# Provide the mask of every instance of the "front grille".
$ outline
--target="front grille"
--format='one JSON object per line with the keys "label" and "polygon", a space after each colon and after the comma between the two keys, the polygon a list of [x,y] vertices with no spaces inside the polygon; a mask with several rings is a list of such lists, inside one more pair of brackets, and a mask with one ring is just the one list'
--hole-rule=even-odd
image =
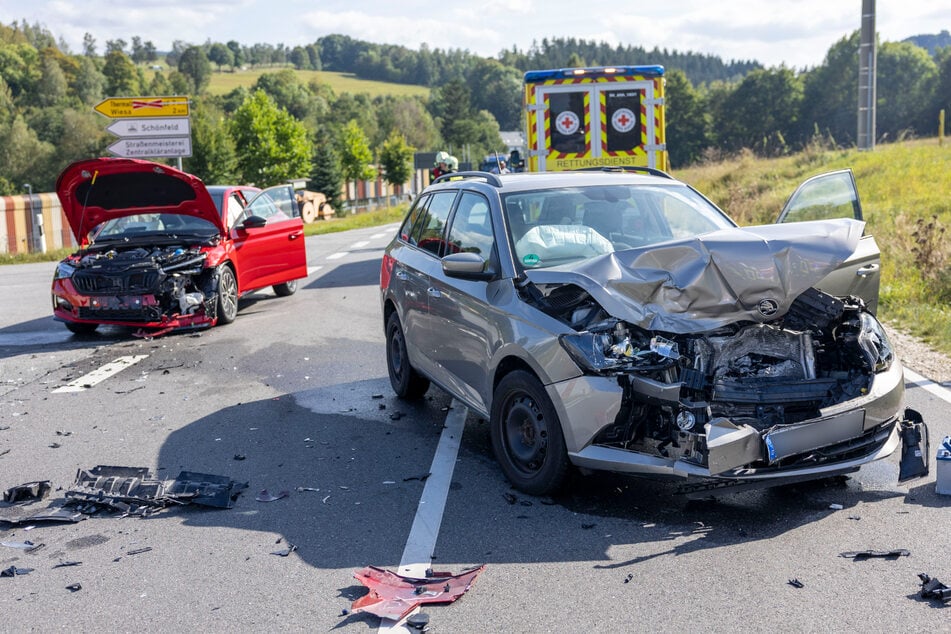
{"label": "front grille", "polygon": [[92,320],[123,321],[148,322],[161,321],[161,310],[159,306],[147,306],[139,309],[119,309],[97,308],[79,307],[77,316],[81,319]]}
{"label": "front grille", "polygon": [[153,293],[158,281],[159,275],[157,270],[149,270],[147,271],[136,271],[120,274],[107,274],[91,272],[78,272],[72,276],[72,282],[77,291],[89,295],[143,294]]}

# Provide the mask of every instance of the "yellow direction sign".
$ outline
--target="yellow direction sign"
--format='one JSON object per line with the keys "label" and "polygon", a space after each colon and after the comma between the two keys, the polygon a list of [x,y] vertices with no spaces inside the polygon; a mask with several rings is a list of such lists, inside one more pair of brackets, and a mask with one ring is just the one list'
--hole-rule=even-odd
{"label": "yellow direction sign", "polygon": [[187,117],[189,113],[189,97],[148,97],[110,98],[103,100],[94,107],[97,112],[111,118],[171,117]]}

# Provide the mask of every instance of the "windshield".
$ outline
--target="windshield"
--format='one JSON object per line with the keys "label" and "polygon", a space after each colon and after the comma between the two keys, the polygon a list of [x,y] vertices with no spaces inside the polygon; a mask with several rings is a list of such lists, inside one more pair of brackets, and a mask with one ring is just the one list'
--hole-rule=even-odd
{"label": "windshield", "polygon": [[91,231],[94,240],[99,242],[119,240],[132,240],[148,237],[177,235],[200,236],[216,235],[219,229],[213,224],[203,219],[188,215],[160,213],[144,213],[114,218],[100,224]]}
{"label": "windshield", "polygon": [[518,261],[526,268],[542,268],[580,261],[603,254],[697,235],[735,226],[722,212],[693,190],[680,183],[556,188],[513,193],[503,196],[503,207],[507,216],[510,235]]}

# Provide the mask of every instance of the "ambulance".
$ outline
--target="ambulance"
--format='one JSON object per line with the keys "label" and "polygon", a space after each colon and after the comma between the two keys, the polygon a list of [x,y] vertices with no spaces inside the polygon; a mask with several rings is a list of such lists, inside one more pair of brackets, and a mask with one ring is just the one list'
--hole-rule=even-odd
{"label": "ambulance", "polygon": [[619,66],[611,67],[570,68],[530,71],[524,75],[524,106],[527,147],[526,171],[559,171],[610,166],[641,166],[667,170],[667,157],[665,139],[664,91],[665,83],[663,66]]}

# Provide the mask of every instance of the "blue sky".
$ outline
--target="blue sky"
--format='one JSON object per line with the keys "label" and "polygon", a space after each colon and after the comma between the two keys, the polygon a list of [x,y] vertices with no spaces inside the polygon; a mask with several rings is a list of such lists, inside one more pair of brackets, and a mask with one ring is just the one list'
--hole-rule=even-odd
{"label": "blue sky", "polygon": [[[432,48],[456,48],[491,57],[513,45],[523,50],[545,37],[575,37],[617,44],[706,53],[729,59],[754,59],[768,66],[784,65],[796,69],[819,65],[831,45],[860,26],[861,0],[669,0],[662,2],[587,3],[579,0],[477,0],[468,2],[428,0],[211,0],[0,0],[0,23],[9,25],[15,20],[43,24],[75,52],[81,51],[84,32],[95,36],[101,53],[105,40],[136,37],[152,41],[159,50],[168,50],[175,39],[194,44],[235,39],[245,45],[261,42],[291,46],[310,43],[323,36],[335,32],[378,43],[401,44],[415,49],[425,42]],[[951,30],[951,13],[946,0],[876,0],[877,30],[882,40],[899,41],[911,35]],[[624,63],[652,63],[647,58]]]}

